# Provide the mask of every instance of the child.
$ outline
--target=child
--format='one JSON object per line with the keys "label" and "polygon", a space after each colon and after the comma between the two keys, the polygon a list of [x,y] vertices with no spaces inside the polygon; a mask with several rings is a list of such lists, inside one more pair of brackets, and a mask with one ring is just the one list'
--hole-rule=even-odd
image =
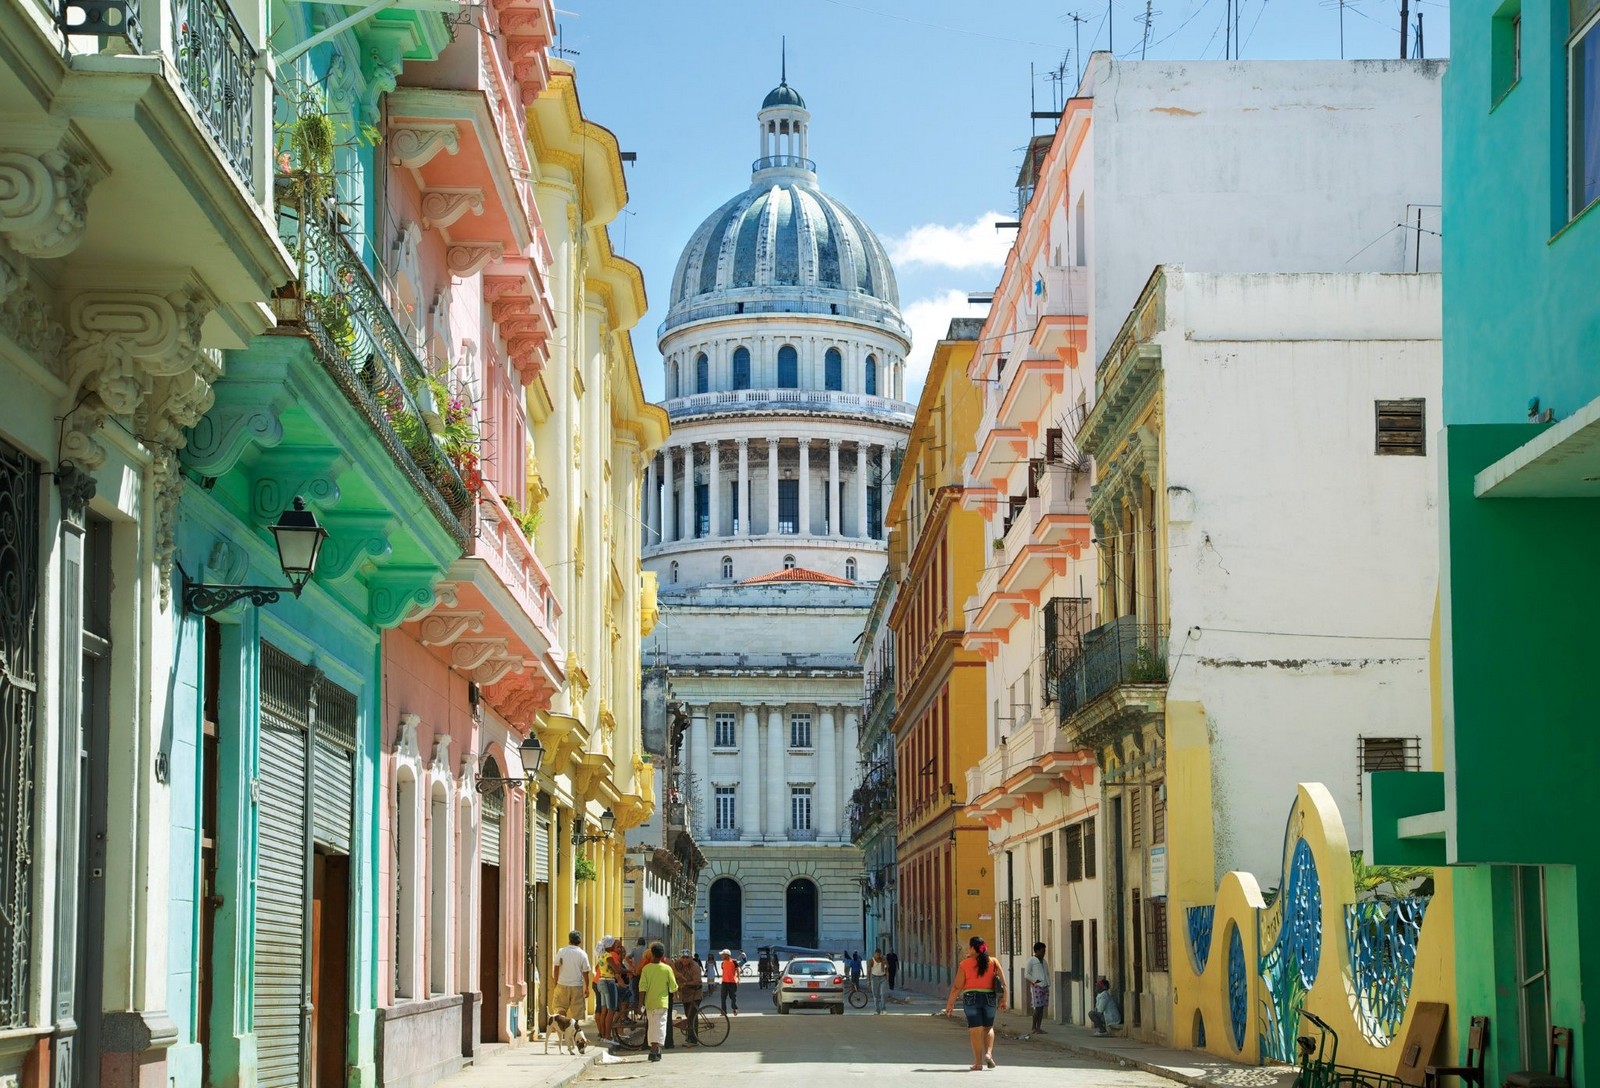
{"label": "child", "polygon": [[679,989],[673,967],[666,963],[664,945],[658,941],[650,945],[650,961],[641,971],[638,981],[640,996],[646,1011],[648,1027],[649,1061],[660,1061],[673,994]]}

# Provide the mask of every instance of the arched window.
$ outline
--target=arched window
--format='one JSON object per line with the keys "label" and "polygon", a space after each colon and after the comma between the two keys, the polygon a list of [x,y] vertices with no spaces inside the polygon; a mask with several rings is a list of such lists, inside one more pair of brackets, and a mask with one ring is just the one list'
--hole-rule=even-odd
{"label": "arched window", "polygon": [[414,989],[414,967],[417,955],[417,922],[420,911],[419,890],[422,875],[418,873],[415,855],[418,839],[417,782],[408,768],[401,768],[396,775],[396,823],[395,838],[396,860],[395,990],[397,999],[417,996]]}
{"label": "arched window", "polygon": [[845,576],[851,581],[856,581],[858,576],[857,562],[853,557],[846,560],[845,569]]}
{"label": "arched window", "polygon": [[731,580],[733,577],[733,562],[730,556],[723,556],[721,561],[722,577],[726,580]]}
{"label": "arched window", "polygon": [[783,569],[787,570],[791,570],[795,568],[795,557],[791,554],[786,554],[783,558]]}
{"label": "arched window", "polygon": [[735,349],[732,361],[732,382],[734,390],[744,390],[751,388],[751,377],[750,354],[747,348],[740,347]]}
{"label": "arched window", "polygon": [[678,582],[679,570],[679,563],[676,561],[672,561],[669,570],[669,582],[674,584]]}
{"label": "arched window", "polygon": [[825,356],[825,389],[835,391],[842,390],[842,356],[837,348],[829,348]]}
{"label": "arched window", "polygon": [[799,387],[798,370],[798,358],[796,349],[789,345],[785,345],[779,349],[777,359],[777,387],[792,389]]}
{"label": "arched window", "polygon": [[697,393],[705,393],[709,391],[709,361],[707,355],[702,352],[697,356],[695,364],[695,380]]}
{"label": "arched window", "polygon": [[864,392],[868,395],[877,395],[878,390],[877,363],[875,356],[868,355],[865,363]]}

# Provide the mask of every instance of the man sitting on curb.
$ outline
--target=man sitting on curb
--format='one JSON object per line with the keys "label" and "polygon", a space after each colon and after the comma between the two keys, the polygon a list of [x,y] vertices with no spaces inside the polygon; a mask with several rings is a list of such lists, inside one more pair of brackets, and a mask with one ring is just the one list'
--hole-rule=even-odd
{"label": "man sitting on curb", "polygon": [[1093,1035],[1097,1037],[1106,1037],[1109,1033],[1107,1029],[1111,1027],[1120,1027],[1122,1023],[1120,1010],[1111,993],[1111,987],[1108,979],[1100,978],[1096,985],[1097,992],[1093,1008],[1089,1013],[1089,1018],[1095,1029]]}

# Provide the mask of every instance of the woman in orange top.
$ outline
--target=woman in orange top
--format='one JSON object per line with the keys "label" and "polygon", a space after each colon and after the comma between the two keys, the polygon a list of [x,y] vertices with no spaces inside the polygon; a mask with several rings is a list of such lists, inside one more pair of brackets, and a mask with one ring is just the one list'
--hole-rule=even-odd
{"label": "woman in orange top", "polygon": [[1005,1008],[1005,979],[997,961],[989,956],[986,941],[974,935],[969,942],[971,954],[959,962],[943,1015],[950,1017],[956,997],[960,995],[966,1015],[974,1062],[968,1069],[974,1071],[995,1067],[993,1055],[996,1010]]}

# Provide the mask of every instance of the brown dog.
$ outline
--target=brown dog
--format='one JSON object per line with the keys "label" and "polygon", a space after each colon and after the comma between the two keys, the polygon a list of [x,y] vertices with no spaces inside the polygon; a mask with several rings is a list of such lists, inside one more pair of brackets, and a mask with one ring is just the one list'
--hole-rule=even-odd
{"label": "brown dog", "polygon": [[544,1039],[544,1052],[548,1053],[552,1040],[556,1042],[558,1049],[571,1054],[581,1054],[586,1051],[587,1039],[576,1020],[562,1014],[552,1014],[549,1019]]}

